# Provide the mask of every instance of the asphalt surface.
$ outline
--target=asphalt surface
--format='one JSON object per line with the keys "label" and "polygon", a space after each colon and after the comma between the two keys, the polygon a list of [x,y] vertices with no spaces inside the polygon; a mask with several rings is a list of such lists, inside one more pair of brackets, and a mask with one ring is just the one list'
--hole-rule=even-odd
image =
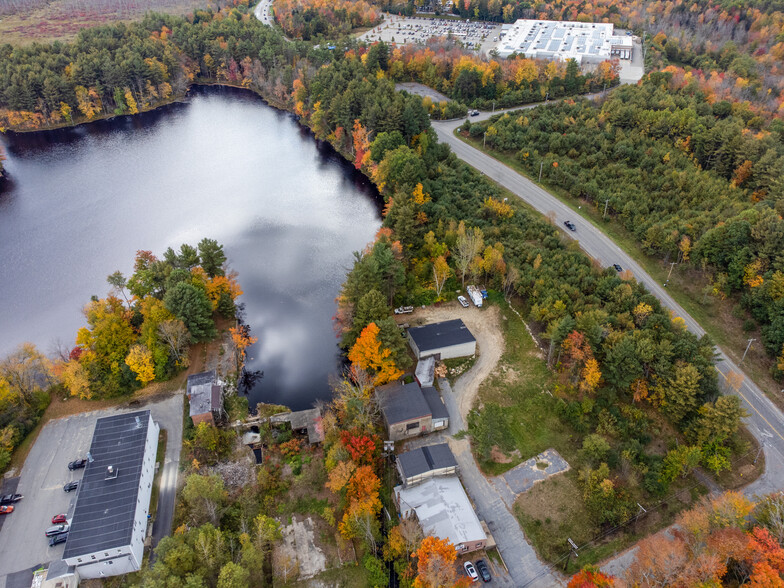
{"label": "asphalt surface", "polygon": [[[582,250],[606,268],[618,262],[625,270],[630,270],[636,279],[661,301],[662,305],[684,320],[687,328],[698,336],[703,336],[705,331],[668,293],[664,287],[644,271],[642,267],[593,224],[577,216],[574,211],[540,186],[498,161],[459,139],[453,132],[465,121],[461,120],[431,122],[440,140],[449,145],[458,157],[491,179],[518,196],[543,215],[550,216],[565,236],[577,240]],[[784,488],[784,415],[752,380],[743,374],[744,379],[737,392],[750,416],[744,421],[749,430],[764,447],[766,462],[766,471],[755,483],[745,489],[749,495],[766,493]],[[716,347],[718,358],[716,364],[720,381],[725,380],[729,372],[744,373],[721,349]],[[494,113],[484,112],[470,120],[474,122],[489,119]],[[563,223],[571,219],[577,227],[575,232],[567,230]],[[731,388],[725,392],[735,393]],[[526,108],[531,108],[539,105],[530,105]]]}

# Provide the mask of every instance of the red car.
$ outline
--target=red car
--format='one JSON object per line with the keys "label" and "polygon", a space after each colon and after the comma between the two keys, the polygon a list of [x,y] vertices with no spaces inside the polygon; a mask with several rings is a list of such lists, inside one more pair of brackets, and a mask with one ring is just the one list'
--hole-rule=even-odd
{"label": "red car", "polygon": [[59,514],[54,516],[51,520],[52,524],[58,524],[65,523],[67,522],[66,518],[66,514]]}
{"label": "red car", "polygon": [[14,510],[14,506],[0,506],[0,514],[9,514],[13,512]]}

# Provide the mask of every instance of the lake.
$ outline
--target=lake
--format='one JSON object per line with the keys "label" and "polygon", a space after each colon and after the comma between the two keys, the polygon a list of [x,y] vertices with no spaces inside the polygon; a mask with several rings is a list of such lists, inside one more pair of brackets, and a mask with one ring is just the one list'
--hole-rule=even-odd
{"label": "lake", "polygon": [[247,368],[265,372],[250,394],[251,407],[258,402],[282,403],[301,410],[330,395],[327,378],[340,370],[340,355],[331,320],[336,311],[335,299],[353,259],[352,253],[371,241],[381,222],[379,196],[374,186],[326,144],[316,141],[292,116],[272,108],[251,93],[227,88],[196,88],[186,102],[132,117],[122,117],[66,130],[1,137],[8,158],[4,165],[9,179],[0,198],[0,354],[27,340],[50,353],[58,342],[72,347],[77,329],[85,323],[81,310],[91,295],[105,296],[110,291],[105,277],[118,269],[129,276],[137,249],[149,249],[160,257],[165,249],[209,237],[223,243],[231,267],[238,272],[246,310],[244,318],[260,341],[249,350]]}

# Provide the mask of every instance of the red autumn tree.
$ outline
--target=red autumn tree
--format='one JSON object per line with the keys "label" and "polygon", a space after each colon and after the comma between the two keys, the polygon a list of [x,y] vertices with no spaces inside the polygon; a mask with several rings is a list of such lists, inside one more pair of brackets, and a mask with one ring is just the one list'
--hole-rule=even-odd
{"label": "red autumn tree", "polygon": [[341,441],[343,445],[349,453],[353,462],[358,465],[372,465],[377,457],[378,441],[375,435],[371,436],[363,434],[354,434],[348,431],[341,431]]}
{"label": "red autumn tree", "polygon": [[578,573],[574,575],[568,583],[567,588],[602,588],[615,586],[615,578],[603,573],[595,566],[587,565]]}

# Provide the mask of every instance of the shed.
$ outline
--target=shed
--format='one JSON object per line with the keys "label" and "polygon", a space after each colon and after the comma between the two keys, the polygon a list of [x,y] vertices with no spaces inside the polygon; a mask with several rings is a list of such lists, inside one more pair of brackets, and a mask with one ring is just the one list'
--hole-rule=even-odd
{"label": "shed", "polygon": [[415,485],[435,476],[452,475],[457,472],[457,463],[447,443],[422,447],[396,455],[396,463],[404,487]]}
{"label": "shed", "polygon": [[305,410],[274,415],[270,419],[271,422],[289,422],[293,431],[303,434],[307,433],[309,444],[314,444],[324,442],[324,435],[321,410],[317,408],[313,408]]}
{"label": "shed", "polygon": [[429,356],[418,361],[415,371],[415,377],[420,386],[424,387],[427,386],[432,386],[434,381],[435,363],[435,356]]}
{"label": "shed", "polygon": [[216,370],[189,375],[187,379],[187,392],[190,408],[189,414],[195,425],[204,422],[214,425],[220,418],[223,410],[223,388],[217,381]]}
{"label": "shed", "polygon": [[461,319],[447,321],[409,328],[408,337],[411,348],[418,359],[431,356],[441,359],[472,356],[476,353],[476,340]]}

